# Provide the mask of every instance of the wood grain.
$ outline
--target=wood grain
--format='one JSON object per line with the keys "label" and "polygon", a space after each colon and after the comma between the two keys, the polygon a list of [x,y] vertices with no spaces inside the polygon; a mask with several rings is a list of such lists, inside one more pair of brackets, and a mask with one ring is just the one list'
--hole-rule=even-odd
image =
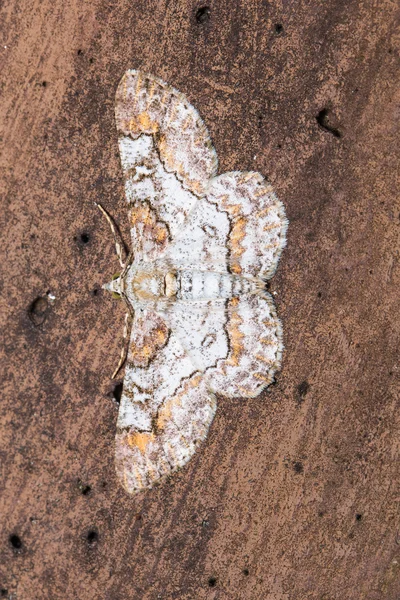
{"label": "wood grain", "polygon": [[[2,470],[0,561],[0,596],[14,600],[164,599],[273,600],[396,600],[400,597],[399,452],[399,119],[399,12],[392,0],[293,2],[250,0],[214,1],[204,5],[193,1],[118,1],[5,0],[1,12],[1,254],[2,389],[0,451]],[[158,75],[183,92],[200,111],[210,131],[220,159],[220,171],[255,169],[268,176],[286,207],[290,223],[287,246],[271,286],[286,335],[283,368],[269,393],[247,401],[221,399],[208,440],[188,466],[160,487],[131,499],[116,481],[113,463],[116,407],[109,378],[119,358],[124,308],[98,289],[118,270],[111,235],[93,201],[101,202],[117,220],[127,239],[128,226],[113,114],[115,89],[126,68],[139,68]]]}

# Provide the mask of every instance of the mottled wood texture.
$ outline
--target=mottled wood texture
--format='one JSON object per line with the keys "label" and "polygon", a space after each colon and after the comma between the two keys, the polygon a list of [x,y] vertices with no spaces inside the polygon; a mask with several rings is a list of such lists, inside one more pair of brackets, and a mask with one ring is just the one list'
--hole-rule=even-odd
{"label": "mottled wood texture", "polygon": [[[399,48],[397,3],[391,0],[292,2],[251,0],[211,1],[209,11],[196,12],[202,5],[194,1],[4,0],[1,17],[1,112],[2,162],[1,259],[2,391],[0,436],[2,473],[0,560],[1,566],[0,597],[24,600],[250,599],[255,600],[399,600],[400,590],[398,366],[399,330],[399,223],[398,184]],[[247,401],[222,399],[207,441],[187,467],[157,489],[131,499],[120,487],[114,474],[113,445],[117,412],[109,377],[119,358],[124,308],[98,289],[118,269],[108,225],[92,202],[99,201],[116,217],[127,240],[128,226],[113,114],[115,89],[126,68],[140,68],[158,75],[187,95],[205,118],[220,158],[220,171],[253,168],[268,176],[286,207],[290,223],[287,247],[271,286],[284,327],[286,347],[282,370],[270,392]],[[52,304],[46,295],[48,291],[57,297]]]}

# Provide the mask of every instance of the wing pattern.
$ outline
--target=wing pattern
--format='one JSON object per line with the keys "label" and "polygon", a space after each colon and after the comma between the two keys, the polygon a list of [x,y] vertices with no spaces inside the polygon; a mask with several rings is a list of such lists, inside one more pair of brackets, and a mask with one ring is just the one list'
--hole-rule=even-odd
{"label": "wing pattern", "polygon": [[123,294],[134,314],[116,434],[116,472],[126,490],[131,493],[149,487],[187,462],[205,438],[216,411],[216,396],[255,397],[269,384],[280,365],[282,350],[282,329],[271,297],[265,290],[265,280],[273,275],[285,243],[287,223],[283,206],[270,186],[258,172],[234,172],[217,175],[217,157],[207,130],[199,115],[182,94],[159,79],[138,71],[127,71],[117,89],[115,110],[131,233],[132,260],[122,277]]}

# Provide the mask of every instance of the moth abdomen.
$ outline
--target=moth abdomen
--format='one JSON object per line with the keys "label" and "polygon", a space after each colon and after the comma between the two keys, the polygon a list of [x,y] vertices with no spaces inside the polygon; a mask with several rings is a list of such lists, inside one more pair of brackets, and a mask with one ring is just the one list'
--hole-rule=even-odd
{"label": "moth abdomen", "polygon": [[178,286],[177,298],[184,300],[203,300],[226,299],[251,292],[256,290],[256,283],[250,280],[227,273],[221,273],[209,271],[180,271],[178,275]]}

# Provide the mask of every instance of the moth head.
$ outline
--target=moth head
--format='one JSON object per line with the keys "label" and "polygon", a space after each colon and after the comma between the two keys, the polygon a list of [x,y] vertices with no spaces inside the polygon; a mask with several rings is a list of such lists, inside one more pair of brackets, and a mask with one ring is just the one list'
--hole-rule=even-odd
{"label": "moth head", "polygon": [[121,295],[122,282],[119,274],[116,274],[109,283],[103,285],[102,288],[112,293],[113,297],[118,299],[122,296]]}

